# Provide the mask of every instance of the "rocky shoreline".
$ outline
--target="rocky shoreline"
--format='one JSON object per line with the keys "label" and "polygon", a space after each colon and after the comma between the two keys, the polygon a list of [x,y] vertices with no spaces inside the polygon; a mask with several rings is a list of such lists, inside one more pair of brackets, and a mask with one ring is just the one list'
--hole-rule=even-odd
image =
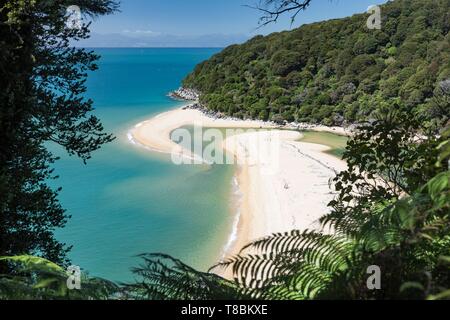
{"label": "rocky shoreline", "polygon": [[182,87],[179,88],[169,93],[168,96],[176,100],[189,101],[198,101],[199,97],[199,93],[195,90]]}
{"label": "rocky shoreline", "polygon": [[[255,120],[253,119],[241,119],[229,116],[219,112],[213,111],[208,109],[198,102],[200,95],[196,90],[180,87],[180,88],[169,93],[168,96],[176,100],[187,101],[194,102],[182,108],[184,110],[198,110],[203,114],[213,119],[217,119],[237,121],[248,120]],[[275,128],[282,129],[286,129],[300,131],[312,131],[327,132],[345,136],[351,136],[355,128],[354,126],[344,127],[337,127],[339,126],[331,127],[308,123],[289,122],[285,121],[284,123],[277,123],[273,121],[264,121],[260,120],[261,124],[266,126],[268,125]]]}

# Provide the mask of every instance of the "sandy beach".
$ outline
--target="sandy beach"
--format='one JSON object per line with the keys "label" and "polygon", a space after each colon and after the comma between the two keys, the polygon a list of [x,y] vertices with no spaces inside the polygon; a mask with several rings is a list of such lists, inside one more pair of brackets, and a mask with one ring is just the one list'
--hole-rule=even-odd
{"label": "sandy beach", "polygon": [[[329,180],[334,177],[335,173],[346,168],[345,162],[324,152],[329,148],[321,145],[299,142],[301,135],[298,131],[278,130],[272,125],[257,121],[247,121],[216,119],[207,116],[198,110],[180,108],[166,112],[136,125],[129,133],[132,141],[154,151],[163,153],[186,152],[169,138],[172,131],[183,126],[196,125],[211,128],[239,128],[272,129],[233,135],[224,141],[223,146],[239,163],[236,175],[242,198],[240,205],[237,235],[227,250],[226,255],[236,255],[244,245],[253,240],[278,232],[284,232],[296,229],[302,230],[319,228],[318,219],[328,212],[327,204],[333,197],[329,187]],[[255,141],[262,145],[269,143],[276,158],[265,161],[260,148],[254,148]]]}

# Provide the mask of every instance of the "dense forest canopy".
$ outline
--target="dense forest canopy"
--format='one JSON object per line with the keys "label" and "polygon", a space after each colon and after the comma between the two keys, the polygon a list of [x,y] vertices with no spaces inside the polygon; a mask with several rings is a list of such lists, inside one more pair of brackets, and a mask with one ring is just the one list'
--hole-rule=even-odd
{"label": "dense forest canopy", "polygon": [[201,94],[201,102],[209,109],[242,118],[258,118],[263,120],[311,122],[329,125],[339,125],[371,119],[379,104],[401,101],[409,108],[428,116],[430,122],[439,117],[442,125],[442,113],[447,113],[444,122],[448,121],[449,110],[440,110],[433,99],[439,92],[448,89],[450,76],[450,2],[446,0],[396,0],[381,6],[382,20],[381,30],[369,30],[366,25],[369,14],[359,14],[351,17],[306,25],[294,30],[254,38],[242,45],[233,45],[199,65],[184,81],[184,86],[198,90]]}

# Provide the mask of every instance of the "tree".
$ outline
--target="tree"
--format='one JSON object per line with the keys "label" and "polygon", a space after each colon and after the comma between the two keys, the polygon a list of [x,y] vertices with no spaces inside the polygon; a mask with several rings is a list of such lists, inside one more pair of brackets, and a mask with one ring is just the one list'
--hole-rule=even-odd
{"label": "tree", "polygon": [[[424,116],[416,116],[408,109],[394,103],[392,105],[383,107],[375,120],[361,125],[349,142],[343,158],[348,163],[348,170],[338,174],[333,181],[334,188],[338,193],[337,198],[331,203],[332,213],[324,217],[322,221],[333,225],[337,230],[344,229],[348,232],[353,229],[352,236],[360,232],[360,226],[371,216],[366,213],[373,209],[374,205],[388,201],[400,199],[403,195],[412,195],[415,191],[440,172],[442,168],[434,166],[439,154],[437,147],[443,140],[435,130],[431,130],[424,126]],[[354,218],[351,227],[347,218],[350,213]]]}
{"label": "tree", "polygon": [[[47,180],[55,178],[51,165],[57,158],[46,149],[47,143],[56,143],[65,148],[70,155],[76,155],[85,161],[103,144],[113,140],[112,136],[104,132],[100,120],[91,114],[93,102],[83,98],[87,73],[97,68],[95,62],[98,56],[84,49],[72,48],[70,41],[86,38],[89,34],[89,24],[85,23],[79,28],[68,28],[66,8],[76,4],[87,18],[114,12],[118,8],[114,0],[44,1],[14,0],[2,3],[0,13],[1,56],[0,65],[1,74],[0,113],[1,134],[0,171],[0,255],[7,256],[19,254],[38,254],[57,263],[64,263],[68,248],[53,237],[53,229],[63,227],[68,217],[56,198],[59,190],[52,190],[47,184]],[[0,263],[0,272],[7,269],[7,263]]]}
{"label": "tree", "polygon": [[443,128],[450,122],[450,79],[439,82],[429,108],[430,117],[427,121],[435,122],[431,124],[434,125],[436,129]]}

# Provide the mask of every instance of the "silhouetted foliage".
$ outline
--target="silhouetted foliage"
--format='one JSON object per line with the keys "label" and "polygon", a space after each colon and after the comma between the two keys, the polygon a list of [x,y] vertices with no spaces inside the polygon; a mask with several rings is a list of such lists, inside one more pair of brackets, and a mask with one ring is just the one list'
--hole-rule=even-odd
{"label": "silhouetted foliage", "polygon": [[[88,24],[83,24],[80,29],[69,28],[66,24],[66,8],[72,5],[78,5],[85,16],[95,17],[99,15],[112,13],[118,6],[111,0],[47,1],[14,0],[1,3],[0,12],[0,69],[1,73],[0,112],[0,255],[7,256],[22,254],[38,254],[57,263],[64,263],[68,247],[54,239],[53,230],[64,226],[68,217],[56,198],[59,190],[52,190],[47,184],[48,180],[55,178],[51,165],[58,159],[47,150],[48,143],[58,143],[71,155],[77,155],[84,161],[88,160],[93,152],[103,144],[112,141],[113,137],[105,133],[99,119],[90,114],[93,102],[83,97],[87,72],[97,69],[95,62],[98,57],[92,52],[71,47],[70,41],[89,37]],[[0,262],[0,271],[5,271],[7,265]]]}
{"label": "silhouetted foliage", "polygon": [[231,300],[249,298],[241,293],[233,282],[224,279],[214,274],[199,272],[190,267],[178,260],[164,254],[145,254],[140,256],[144,262],[141,266],[133,269],[133,272],[138,278],[135,283],[129,284],[124,287],[128,298],[140,300],[171,300],[175,299],[188,300],[208,300],[212,299],[221,300]]}
{"label": "silhouetted foliage", "polygon": [[31,256],[17,256],[15,257],[0,257],[0,261],[8,262],[15,270],[9,274],[0,274],[0,300],[19,300],[101,300],[119,298],[121,290],[118,285],[104,279],[88,277],[86,274],[81,275],[81,288],[76,290],[69,290],[67,284],[70,275],[61,267],[45,259]]}

